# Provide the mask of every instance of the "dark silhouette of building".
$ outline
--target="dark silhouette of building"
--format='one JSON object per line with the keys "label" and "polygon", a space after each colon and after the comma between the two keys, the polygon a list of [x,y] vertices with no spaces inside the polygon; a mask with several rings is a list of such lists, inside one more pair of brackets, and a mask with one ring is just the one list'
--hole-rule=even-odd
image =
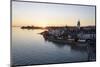
{"label": "dark silhouette of building", "polygon": [[80,29],[80,20],[78,20],[77,24],[77,28]]}

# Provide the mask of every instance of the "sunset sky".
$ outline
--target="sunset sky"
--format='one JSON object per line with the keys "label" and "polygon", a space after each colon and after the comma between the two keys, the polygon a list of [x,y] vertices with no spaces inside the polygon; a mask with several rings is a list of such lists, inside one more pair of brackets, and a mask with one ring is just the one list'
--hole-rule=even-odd
{"label": "sunset sky", "polygon": [[13,1],[12,4],[12,26],[24,26],[28,25],[41,26],[43,27],[48,26],[64,26],[66,25],[71,26],[75,26],[77,25],[77,21],[80,20],[81,26],[95,25],[95,6],[87,6],[71,5],[67,5],[53,4],[39,3],[23,2],[19,2]]}

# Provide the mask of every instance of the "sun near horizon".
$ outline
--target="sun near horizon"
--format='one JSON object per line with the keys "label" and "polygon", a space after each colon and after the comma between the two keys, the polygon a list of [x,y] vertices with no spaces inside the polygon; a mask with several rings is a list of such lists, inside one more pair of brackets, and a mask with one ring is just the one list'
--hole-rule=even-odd
{"label": "sun near horizon", "polygon": [[13,1],[12,4],[12,26],[29,26],[27,25],[32,26],[30,25],[43,27],[50,26],[67,26],[65,25],[71,26],[75,26],[77,25],[77,21],[80,20],[81,27],[82,26],[86,26],[93,25],[91,26],[95,25],[95,6],[83,6],[71,5],[67,5],[53,4],[39,3],[35,3],[21,2],[17,2]]}

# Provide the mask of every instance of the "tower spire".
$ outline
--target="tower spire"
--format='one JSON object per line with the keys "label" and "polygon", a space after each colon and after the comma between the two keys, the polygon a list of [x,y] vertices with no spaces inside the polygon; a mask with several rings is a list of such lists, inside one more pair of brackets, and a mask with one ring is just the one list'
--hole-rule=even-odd
{"label": "tower spire", "polygon": [[80,29],[80,20],[78,20],[77,24],[77,28]]}

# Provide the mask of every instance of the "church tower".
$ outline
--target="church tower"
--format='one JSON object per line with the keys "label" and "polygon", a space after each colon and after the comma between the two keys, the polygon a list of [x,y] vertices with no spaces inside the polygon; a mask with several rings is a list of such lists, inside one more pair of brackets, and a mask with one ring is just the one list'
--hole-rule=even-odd
{"label": "church tower", "polygon": [[80,20],[78,20],[77,24],[77,28],[80,29]]}

